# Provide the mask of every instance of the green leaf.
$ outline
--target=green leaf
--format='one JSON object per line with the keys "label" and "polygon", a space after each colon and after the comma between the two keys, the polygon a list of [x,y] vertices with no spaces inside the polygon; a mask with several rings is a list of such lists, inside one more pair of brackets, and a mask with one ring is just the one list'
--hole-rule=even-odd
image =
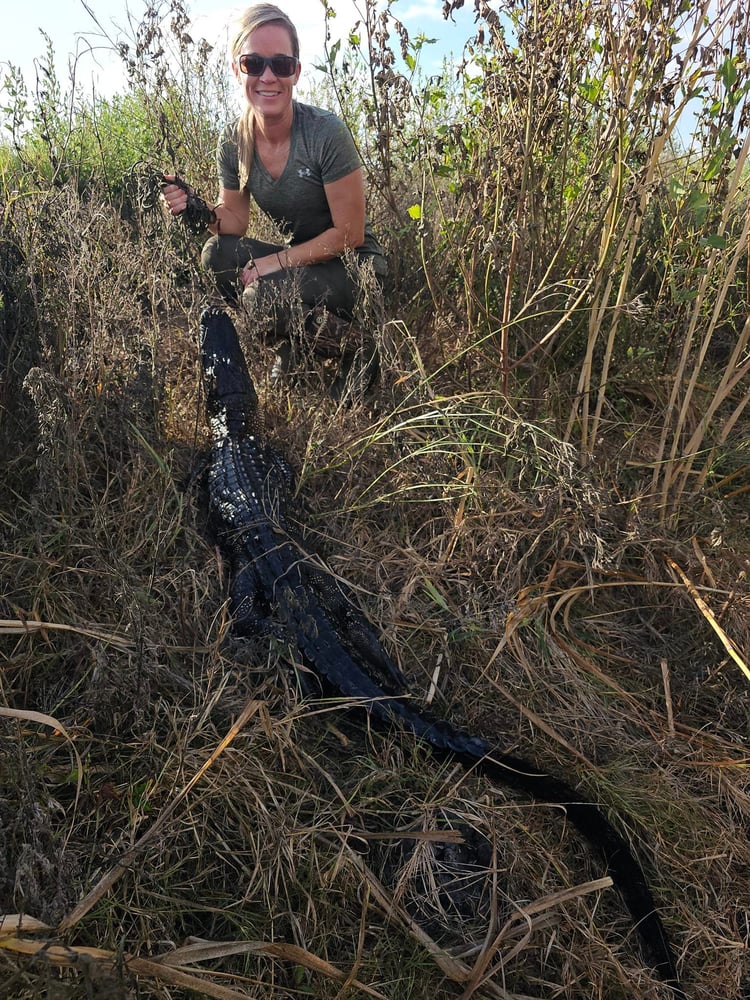
{"label": "green leaf", "polygon": [[681,179],[674,174],[668,181],[668,190],[671,197],[676,201],[682,201],[687,193],[687,188]]}
{"label": "green leaf", "polygon": [[447,611],[449,610],[448,606],[444,597],[431,581],[427,579],[424,579],[424,589],[430,597],[442,610]]}
{"label": "green leaf", "polygon": [[719,68],[718,73],[726,89],[729,90],[736,84],[738,77],[736,62],[735,58],[727,57]]}
{"label": "green leaf", "polygon": [[579,91],[584,98],[592,104],[596,103],[602,94],[603,86],[602,81],[597,79],[589,79],[578,84]]}
{"label": "green leaf", "polygon": [[704,180],[709,181],[714,179],[721,171],[725,164],[726,155],[724,150],[720,148],[709,160],[704,173]]}
{"label": "green leaf", "polygon": [[422,218],[422,212],[420,204],[414,204],[407,209],[407,213],[413,220],[418,221]]}
{"label": "green leaf", "polygon": [[707,212],[709,204],[709,200],[705,192],[696,188],[690,194],[685,203],[686,210],[692,213],[698,218],[699,222],[703,220]]}

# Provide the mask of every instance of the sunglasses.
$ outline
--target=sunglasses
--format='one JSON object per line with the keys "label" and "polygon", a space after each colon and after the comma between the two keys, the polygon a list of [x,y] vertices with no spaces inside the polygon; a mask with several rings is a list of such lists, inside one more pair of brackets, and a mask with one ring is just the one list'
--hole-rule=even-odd
{"label": "sunglasses", "polygon": [[287,78],[293,76],[300,62],[296,57],[288,55],[277,55],[266,57],[256,54],[243,54],[238,57],[238,64],[241,72],[252,77],[260,77],[268,66],[275,76],[281,78]]}

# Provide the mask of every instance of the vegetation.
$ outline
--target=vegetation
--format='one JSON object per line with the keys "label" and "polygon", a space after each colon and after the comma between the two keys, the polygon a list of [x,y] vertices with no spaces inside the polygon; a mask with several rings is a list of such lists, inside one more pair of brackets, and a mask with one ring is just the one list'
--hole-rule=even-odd
{"label": "vegetation", "polygon": [[[462,66],[426,80],[418,66],[429,40],[410,37],[391,9],[366,1],[347,42],[329,44],[318,98],[346,116],[362,150],[374,224],[389,248],[391,273],[381,329],[382,383],[363,406],[340,410],[325,393],[316,364],[301,385],[268,386],[269,352],[241,329],[272,435],[299,471],[300,493],[326,559],[356,587],[420,701],[577,784],[625,826],[659,897],[688,992],[697,1000],[749,995],[750,791],[746,774],[749,695],[748,383],[748,4],[685,0],[476,1],[477,23]],[[0,997],[355,997],[654,998],[668,995],[644,967],[622,904],[558,810],[519,799],[431,759],[401,733],[370,732],[338,705],[303,697],[278,645],[238,650],[228,638],[224,570],[206,528],[203,498],[193,478],[206,442],[194,334],[208,288],[198,266],[201,241],[155,212],[140,162],[177,169],[209,197],[214,188],[213,146],[227,109],[227,82],[205,45],[194,41],[180,0],[149,10],[130,47],[118,50],[130,73],[127,94],[84,100],[58,82],[49,48],[33,97],[12,70],[5,79],[0,184],[0,734]]]}

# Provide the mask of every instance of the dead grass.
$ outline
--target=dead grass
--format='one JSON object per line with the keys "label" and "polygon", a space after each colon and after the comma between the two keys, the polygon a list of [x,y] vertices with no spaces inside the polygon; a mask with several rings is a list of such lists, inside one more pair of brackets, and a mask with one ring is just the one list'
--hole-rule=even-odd
{"label": "dead grass", "polygon": [[[189,479],[204,442],[194,340],[201,288],[171,278],[185,248],[122,234],[118,222],[92,210],[83,220],[93,249],[81,268],[65,223],[49,235],[59,244],[61,268],[39,277],[45,336],[33,372],[15,369],[33,399],[33,424],[21,392],[1,425],[8,472],[0,484],[0,705],[0,769],[0,995],[9,998],[360,997],[656,998],[667,994],[643,969],[632,926],[596,861],[556,810],[513,797],[455,768],[437,764],[403,734],[372,732],[341,705],[304,701],[284,664],[286,650],[261,645],[240,657],[224,644],[227,632],[223,566],[206,533],[199,492]],[[458,366],[443,367],[437,341],[393,323],[382,332],[385,378],[365,407],[336,409],[318,385],[269,393],[266,353],[245,346],[265,400],[267,427],[300,471],[300,497],[312,535],[334,569],[352,583],[419,697],[435,710],[568,778],[620,819],[641,854],[663,909],[690,997],[741,998],[747,987],[750,794],[747,783],[748,682],[723,637],[742,660],[748,647],[748,548],[743,496],[722,488],[706,492],[670,535],[640,502],[648,475],[610,446],[601,465],[581,471],[548,416],[502,398],[468,349],[472,390]],[[473,866],[453,854],[458,827],[487,863]],[[443,886],[452,877],[467,889],[460,913]]]}

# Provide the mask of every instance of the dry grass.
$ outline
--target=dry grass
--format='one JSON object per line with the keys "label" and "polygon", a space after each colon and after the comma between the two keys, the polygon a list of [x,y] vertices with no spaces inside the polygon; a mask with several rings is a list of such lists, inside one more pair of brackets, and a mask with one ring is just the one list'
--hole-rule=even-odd
{"label": "dry grass", "polygon": [[[632,927],[616,894],[598,879],[602,867],[554,809],[515,798],[429,756],[401,733],[372,732],[343,705],[305,701],[286,667],[287,651],[271,645],[239,650],[228,645],[223,566],[206,532],[200,491],[189,478],[205,442],[194,339],[201,292],[196,278],[173,279],[186,248],[135,232],[125,241],[119,223],[100,212],[68,203],[46,238],[57,243],[60,268],[40,275],[31,293],[43,308],[44,345],[8,357],[18,385],[1,420],[6,472],[0,484],[0,703],[14,713],[0,712],[0,910],[7,915],[0,931],[0,996],[9,998],[360,997],[656,998],[667,994],[643,969]],[[469,344],[460,365],[443,365],[446,331],[391,324],[382,331],[385,378],[365,407],[338,410],[317,385],[271,393],[265,383],[268,356],[243,335],[265,404],[268,429],[297,467],[309,525],[331,566],[354,585],[419,697],[437,711],[576,782],[627,826],[660,900],[691,998],[747,996],[750,792],[746,780],[749,684],[738,661],[749,647],[747,513],[731,482],[704,493],[670,535],[642,503],[651,470],[636,464],[628,437],[584,473],[548,418],[501,397]],[[91,239],[85,268],[74,245],[71,221]],[[650,400],[634,401],[633,425],[650,426]],[[455,830],[476,849],[463,857]],[[608,444],[616,438],[616,424],[604,422]]]}

